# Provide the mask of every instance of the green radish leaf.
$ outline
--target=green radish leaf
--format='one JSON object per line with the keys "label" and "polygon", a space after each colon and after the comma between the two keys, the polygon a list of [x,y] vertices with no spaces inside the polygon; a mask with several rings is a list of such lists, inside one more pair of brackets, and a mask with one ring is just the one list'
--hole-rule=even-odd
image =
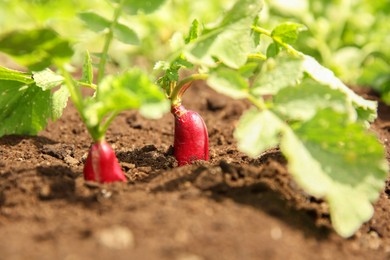
{"label": "green radish leaf", "polygon": [[387,177],[388,167],[384,155],[384,149],[375,136],[358,123],[348,123],[347,117],[332,110],[327,109],[317,113],[317,115],[310,120],[293,129],[285,128],[280,148],[287,158],[289,170],[297,182],[305,191],[314,196],[325,198],[329,204],[332,223],[337,233],[344,237],[349,237],[365,222],[373,216],[373,208],[371,204],[377,199]]}
{"label": "green radish leaf", "polygon": [[234,133],[234,136],[238,143],[238,149],[243,152],[252,157],[257,157],[263,152],[269,149],[278,145],[280,141],[280,133],[284,126],[284,123],[274,114],[270,111],[267,110],[263,111],[259,111],[258,109],[252,108],[244,113],[241,117]]}
{"label": "green radish leaf", "polygon": [[293,43],[297,40],[299,32],[303,31],[308,29],[304,26],[304,25],[296,23],[289,22],[285,22],[285,23],[280,24],[273,29],[271,33],[271,36],[279,39],[283,42],[288,44],[292,44]]}
{"label": "green radish leaf", "polygon": [[259,68],[259,63],[257,62],[249,62],[239,68],[238,71],[242,77],[246,78],[250,78],[255,75],[256,72]]}
{"label": "green radish leaf", "polygon": [[171,63],[163,61],[160,61],[155,64],[154,69],[157,70],[162,70],[164,71],[164,75],[157,80],[157,84],[163,89],[168,96],[172,93],[170,93],[171,89],[170,86],[171,82],[177,82],[179,79],[179,70],[182,68],[191,68],[194,66],[186,60],[181,55],[172,62]]}
{"label": "green radish leaf", "polygon": [[78,15],[78,16],[86,25],[89,29],[95,32],[100,32],[110,27],[111,23],[109,20],[96,13],[92,11],[86,11],[84,12],[80,12]]}
{"label": "green radish leaf", "polygon": [[49,90],[62,84],[64,80],[65,79],[61,76],[54,73],[54,72],[47,68],[47,69],[37,72],[33,72],[33,78],[35,82],[38,87],[42,88],[42,90]]}
{"label": "green radish leaf", "polygon": [[9,69],[4,67],[1,67],[0,65],[0,80],[4,80],[17,81],[26,84],[30,84],[34,82],[33,78],[31,73],[27,73]]}
{"label": "green radish leaf", "polygon": [[82,69],[82,75],[81,82],[83,82],[87,84],[92,84],[93,82],[93,69],[92,60],[88,51],[87,51],[85,55],[84,61]]}
{"label": "green radish leaf", "polygon": [[[111,26],[111,21],[91,11],[86,11],[88,12],[83,12],[79,13],[80,19],[84,21],[84,22],[92,31],[99,32],[103,31]],[[135,44],[139,44],[139,40],[137,34],[130,28],[128,26],[121,23],[117,23],[113,29],[114,34],[116,39],[123,42],[123,43],[135,45]]]}
{"label": "green radish leaf", "polygon": [[61,117],[64,109],[67,105],[70,94],[67,87],[64,85],[62,86],[52,94],[52,104],[51,108],[52,110],[52,114],[51,119],[54,121]]}
{"label": "green radish leaf", "polygon": [[363,121],[372,121],[376,118],[377,102],[365,99],[355,93],[343,83],[340,79],[336,77],[332,71],[324,67],[320,64],[313,58],[309,56],[305,55],[303,62],[303,68],[306,73],[312,78],[318,82],[331,88],[336,89],[342,92],[347,96],[347,100],[352,103],[355,108],[358,112],[357,114],[359,119]]}
{"label": "green radish leaf", "polygon": [[236,99],[240,99],[248,97],[249,89],[249,85],[247,81],[240,74],[240,73],[235,70],[225,67],[221,67],[211,72],[207,82],[209,86],[218,92],[224,94],[228,96]]}
{"label": "green radish leaf", "polygon": [[0,51],[5,53],[13,57],[20,64],[28,67],[32,71],[40,71],[54,64],[57,65],[68,61],[74,53],[68,41],[60,37],[53,29],[47,28],[42,29],[13,31],[0,35]]}
{"label": "green radish leaf", "polygon": [[279,91],[284,88],[297,85],[304,76],[303,60],[299,58],[284,56],[279,56],[274,59],[269,59],[264,63],[261,71],[258,76],[255,80],[251,89],[251,91],[255,96],[268,95],[276,94]]}
{"label": "green radish leaf", "polygon": [[[261,37],[261,33],[254,31],[252,31],[252,36],[255,46],[259,46],[260,44]],[[259,16],[255,18],[253,23],[252,26],[254,27],[258,26],[259,22]]]}
{"label": "green radish leaf", "polygon": [[327,108],[329,108],[340,113],[351,113],[352,116],[356,116],[356,112],[351,104],[347,102],[345,94],[337,90],[331,89],[329,87],[322,85],[311,79],[304,79],[300,85],[293,87],[282,88],[273,98],[273,109],[286,120],[302,121],[306,121],[313,117],[318,111]]}
{"label": "green radish leaf", "polygon": [[[145,0],[141,1],[137,0],[124,0],[123,9],[125,12],[131,15],[135,15],[139,13],[141,13],[148,14],[153,12],[160,8],[165,2],[165,0]],[[118,3],[122,0],[110,0],[116,3]]]}
{"label": "green radish leaf", "polygon": [[254,40],[249,29],[258,15],[262,7],[262,1],[254,0],[239,0],[226,14],[218,27],[204,30],[200,36],[194,41],[188,45],[184,52],[187,59],[195,64],[206,65],[211,67],[215,66],[215,59],[218,59],[226,65],[233,68],[238,68],[246,63],[247,59],[247,54],[251,52],[254,48]]}
{"label": "green radish leaf", "polygon": [[280,50],[280,46],[277,43],[273,42],[267,47],[266,54],[267,58],[271,58],[275,57],[279,54]]}
{"label": "green radish leaf", "polygon": [[132,29],[125,25],[120,23],[118,23],[114,28],[114,30],[113,30],[115,38],[120,41],[127,44],[135,45],[139,44],[139,39],[137,35]]}
{"label": "green radish leaf", "polygon": [[199,24],[198,20],[194,19],[196,20],[193,21],[188,34],[186,38],[185,39],[185,43],[187,44],[193,41],[198,38],[199,32]]}
{"label": "green radish leaf", "polygon": [[0,80],[0,101],[0,136],[12,134],[31,135],[35,135],[46,126],[48,119],[52,116],[51,107],[51,95],[50,90],[45,90],[33,84],[29,85],[26,85],[20,82],[14,81],[8,81]]}
{"label": "green radish leaf", "polygon": [[159,117],[169,110],[169,103],[160,88],[152,82],[145,72],[138,69],[132,69],[122,74],[114,76],[112,75],[105,77],[99,86],[96,96],[86,101],[86,105],[84,115],[86,119],[88,127],[94,127],[102,123],[105,117],[111,113],[118,113],[124,110],[131,109],[141,109],[143,115],[152,117],[153,118]]}
{"label": "green radish leaf", "polygon": [[280,143],[281,150],[288,160],[288,168],[297,183],[309,194],[318,198],[323,198],[330,204],[330,215],[335,231],[343,237],[349,237],[365,222],[371,218],[373,213],[372,203],[378,198],[387,177],[388,167],[384,154],[384,149],[373,133],[369,133],[365,127],[358,123],[349,121],[347,115],[339,113],[331,109],[319,110],[310,120],[301,123],[295,122],[293,127],[289,126],[276,114],[269,110],[261,111],[253,109],[244,113],[239,122],[234,135],[238,143],[238,148],[250,156],[255,157],[260,156],[265,150],[273,147]]}

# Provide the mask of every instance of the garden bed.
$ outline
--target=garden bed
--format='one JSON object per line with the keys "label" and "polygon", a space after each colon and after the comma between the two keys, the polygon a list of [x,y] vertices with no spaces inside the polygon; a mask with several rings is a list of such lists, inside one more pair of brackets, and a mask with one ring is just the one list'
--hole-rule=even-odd
{"label": "garden bed", "polygon": [[[259,158],[253,160],[237,150],[232,134],[242,112],[250,105],[245,102],[233,100],[214,92],[201,84],[196,84],[187,92],[184,102],[187,108],[196,110],[202,115],[208,127],[210,142],[210,162],[198,162],[191,166],[178,167],[172,154],[173,130],[173,117],[169,113],[159,120],[146,120],[134,111],[123,112],[113,123],[107,134],[107,140],[113,147],[129,182],[100,185],[84,182],[82,175],[82,168],[91,140],[75,109],[71,106],[67,107],[62,118],[35,137],[23,136],[5,136],[0,139],[0,259],[178,259],[182,260],[209,259],[390,259],[390,215],[389,184],[375,205],[375,216],[350,239],[342,239],[331,228],[327,204],[302,192],[288,174],[285,160],[277,148],[266,152]],[[390,125],[390,108],[380,103],[379,116],[372,126],[389,153]],[[361,95],[370,99],[376,99],[375,95],[360,90]]]}

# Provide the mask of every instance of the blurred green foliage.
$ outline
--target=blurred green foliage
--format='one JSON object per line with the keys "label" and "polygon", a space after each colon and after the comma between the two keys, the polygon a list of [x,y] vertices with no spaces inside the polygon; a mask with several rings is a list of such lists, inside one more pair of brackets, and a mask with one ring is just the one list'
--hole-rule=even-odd
{"label": "blurred green foliage", "polygon": [[[390,101],[390,84],[390,7],[390,0],[371,0],[265,0],[265,5],[261,13],[259,24],[270,29],[281,22],[289,21],[304,24],[308,30],[302,33],[294,45],[297,49],[316,58],[323,65],[331,69],[345,82],[352,85],[367,85],[383,93],[384,100]],[[168,0],[158,10],[150,14],[142,14],[134,15],[130,12],[123,13],[120,22],[135,31],[140,40],[140,44],[136,46],[122,43],[118,41],[113,42],[109,53],[111,58],[110,64],[118,68],[125,68],[133,65],[137,65],[151,71],[155,62],[159,60],[166,60],[175,48],[177,42],[183,38],[194,19],[200,20],[201,25],[213,22],[226,10],[234,4],[234,0]],[[0,4],[0,27],[3,34],[16,29],[28,29],[40,27],[51,27],[62,36],[72,40],[75,52],[73,62],[81,64],[83,57],[83,52],[88,49],[92,53],[98,53],[102,51],[104,40],[104,32],[92,32],[78,17],[78,13],[92,10],[107,19],[111,19],[113,15],[113,1],[85,0],[2,0]]]}
{"label": "blurred green foliage", "polygon": [[[200,0],[196,1],[184,0],[167,0],[163,6],[151,14],[144,14],[132,15],[127,12],[122,14],[120,22],[133,29],[141,40],[141,45],[135,46],[124,44],[118,41],[113,42],[110,52],[111,64],[124,68],[136,64],[152,71],[154,63],[159,60],[164,59],[170,54],[175,37],[186,34],[189,27],[195,18],[200,20],[205,24],[216,20],[224,10],[228,9],[235,1],[231,0]],[[0,27],[3,33],[17,29],[27,29],[39,27],[51,27],[61,35],[73,41],[76,54],[72,60],[80,64],[83,60],[83,53],[87,49],[92,53],[98,53],[102,51],[105,31],[98,33],[88,29],[78,17],[78,13],[92,10],[107,19],[111,19],[113,15],[112,1],[86,0],[6,0],[0,2]]]}
{"label": "blurred green foliage", "polygon": [[347,84],[372,87],[383,94],[384,100],[390,103],[390,80],[390,29],[390,0],[378,0],[374,1],[364,0],[266,0],[267,5],[263,11],[262,22],[272,27],[277,21],[293,21],[304,24],[309,30],[303,32],[294,46],[298,49],[318,59],[320,63],[331,69]]}

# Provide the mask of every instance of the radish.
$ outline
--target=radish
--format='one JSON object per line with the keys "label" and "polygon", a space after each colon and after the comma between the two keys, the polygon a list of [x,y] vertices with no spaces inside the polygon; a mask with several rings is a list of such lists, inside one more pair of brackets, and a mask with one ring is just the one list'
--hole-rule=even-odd
{"label": "radish", "polygon": [[174,155],[177,161],[179,166],[190,164],[197,160],[209,160],[208,135],[206,126],[203,119],[199,114],[195,112],[190,110],[186,110],[183,105],[173,105],[171,111],[175,118],[174,145]]}
{"label": "radish", "polygon": [[[127,70],[120,74],[107,76],[97,85],[93,84],[92,62],[87,52],[85,61],[84,61],[82,78],[87,80],[81,84],[73,78],[69,72],[62,68],[65,83],[75,106],[93,141],[93,145],[90,147],[83,171],[85,181],[92,181],[101,183],[122,182],[126,182],[126,178],[122,170],[115,153],[111,146],[105,140],[105,135],[111,123],[121,111],[128,109],[140,109],[141,114],[147,117],[155,118],[161,116],[168,106],[164,95],[160,90],[158,86],[153,83],[145,72],[139,69],[135,68]],[[93,96],[83,97],[80,87],[85,85],[91,86],[96,90]]]}
{"label": "radish", "polygon": [[104,183],[119,181],[126,181],[126,179],[119,164],[115,153],[109,144],[106,141],[102,140],[94,143],[90,148],[83,172],[84,174],[84,179],[88,181],[94,181]]}
{"label": "radish", "polygon": [[175,82],[169,82],[169,88],[165,89],[168,96],[171,102],[171,112],[175,118],[174,143],[174,156],[178,162],[178,166],[181,166],[192,163],[198,160],[209,160],[209,149],[207,128],[204,121],[200,115],[193,111],[185,109],[181,101],[185,91],[192,85],[192,78],[188,78],[191,80],[184,80],[179,83]]}

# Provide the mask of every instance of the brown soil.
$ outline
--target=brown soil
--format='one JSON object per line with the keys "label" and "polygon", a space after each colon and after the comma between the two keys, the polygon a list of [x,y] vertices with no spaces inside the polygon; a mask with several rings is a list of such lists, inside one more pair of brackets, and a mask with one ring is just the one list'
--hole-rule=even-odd
{"label": "brown soil", "polygon": [[[185,104],[187,108],[197,110],[205,119],[210,135],[210,162],[199,162],[194,165],[177,168],[170,146],[173,138],[173,117],[168,113],[163,119],[155,121],[146,120],[133,111],[124,112],[114,122],[107,135],[108,142],[112,144],[129,182],[103,185],[84,182],[82,175],[82,168],[91,140],[73,107],[69,106],[60,120],[51,124],[36,137],[10,136],[0,138],[0,259],[170,259],[185,260],[218,259],[390,259],[390,183],[384,191],[375,206],[375,216],[350,239],[342,239],[331,229],[327,206],[323,201],[315,199],[302,192],[292,180],[286,169],[286,161],[277,149],[269,151],[257,159],[251,159],[237,151],[232,135],[238,119],[248,104],[223,97],[202,86],[196,85],[186,95]],[[378,119],[372,127],[389,150],[390,128],[390,108],[381,104]],[[361,93],[367,97],[374,98],[368,93]]]}

